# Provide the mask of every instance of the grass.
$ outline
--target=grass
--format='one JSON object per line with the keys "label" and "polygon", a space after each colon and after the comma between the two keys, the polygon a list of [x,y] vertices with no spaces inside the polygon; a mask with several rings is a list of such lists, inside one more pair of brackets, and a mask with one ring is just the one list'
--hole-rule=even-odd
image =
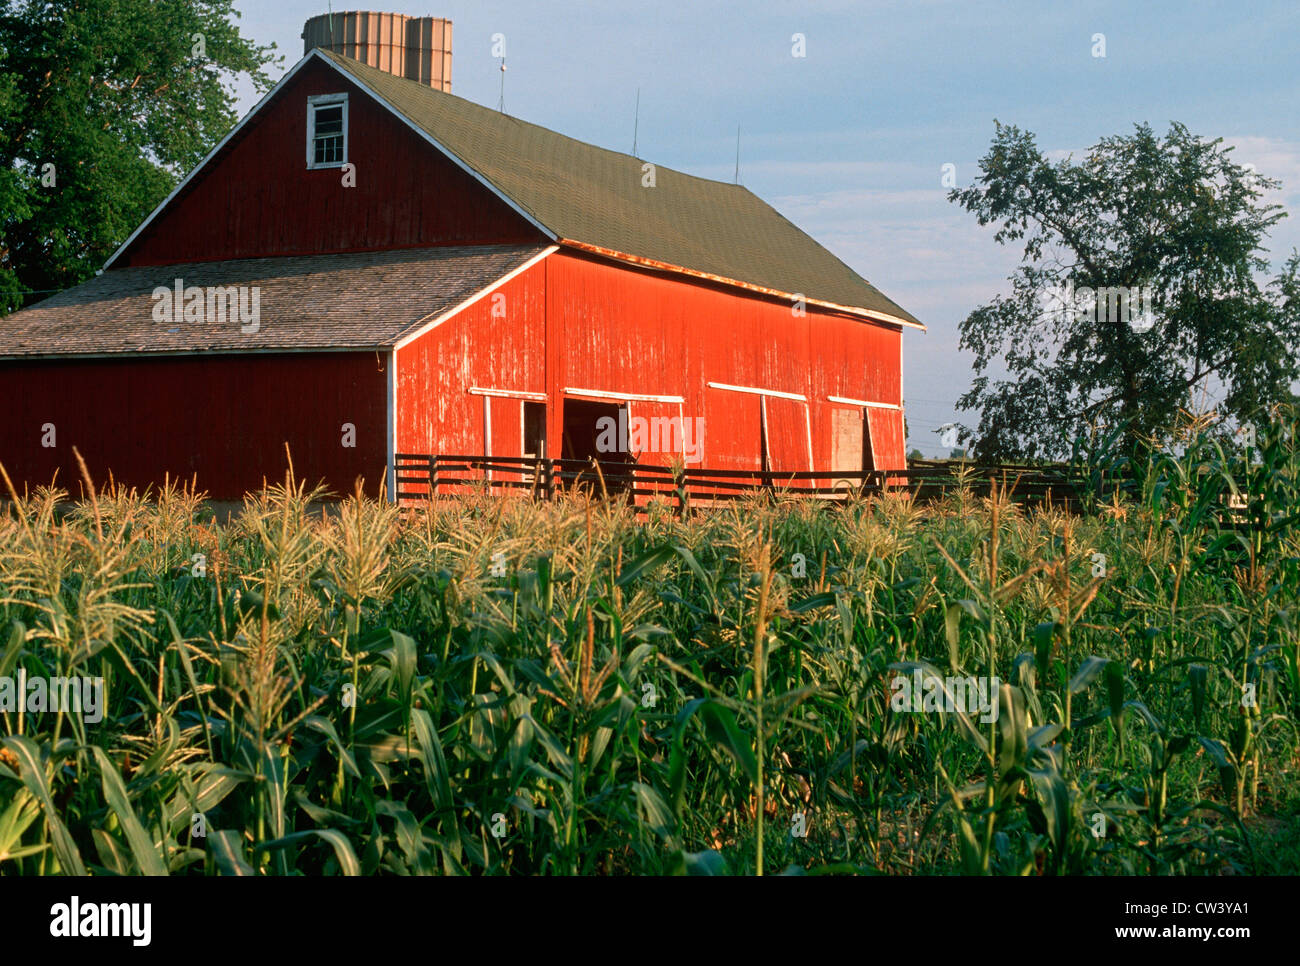
{"label": "grass", "polygon": [[[290,480],[247,497],[242,512],[219,525],[198,494],[171,485],[147,498],[115,488],[75,503],[59,490],[14,497],[0,520],[0,676],[103,676],[107,709],[97,725],[75,714],[0,711],[0,874],[552,874],[856,872],[875,874],[1233,874],[1293,872],[1299,866],[1300,652],[1292,623],[1300,584],[1295,449],[1279,431],[1249,464],[1208,441],[1147,464],[1129,493],[1100,495],[1087,515],[1032,510],[962,491],[926,507],[892,495],[837,507],[775,496],[678,518],[665,506],[639,519],[624,507],[575,495],[549,504],[474,495],[411,512],[355,495],[324,516],[312,510],[322,494]],[[911,673],[998,677],[998,719],[890,710],[891,679]],[[1219,511],[1223,485],[1245,492],[1255,530],[1231,530]]]}

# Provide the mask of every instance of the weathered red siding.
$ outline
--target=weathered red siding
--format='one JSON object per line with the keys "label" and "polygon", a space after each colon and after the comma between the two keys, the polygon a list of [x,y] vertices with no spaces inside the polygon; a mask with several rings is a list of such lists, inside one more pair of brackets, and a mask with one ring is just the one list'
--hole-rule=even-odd
{"label": "weathered red siding", "polygon": [[[766,402],[771,465],[777,470],[808,470],[810,429],[814,468],[831,469],[833,395],[901,405],[900,330],[811,308],[796,316],[790,304],[676,276],[617,265],[561,250],[505,284],[495,292],[397,352],[397,444],[399,452],[478,453],[485,447],[483,399],[468,392],[469,386],[547,393],[549,456],[559,456],[565,388],[684,397],[683,415],[704,418],[703,468],[758,469],[761,461],[761,399],[757,395],[707,387],[712,382],[802,394],[810,404],[770,396]],[[903,466],[901,413],[874,409],[870,420],[878,469]],[[493,455],[519,455],[519,401],[492,399]],[[632,416],[677,416],[675,404],[632,402]],[[672,453],[646,452],[641,461],[662,464]]]}
{"label": "weathered red siding", "polygon": [[[79,495],[81,476],[71,449],[78,448],[98,486],[111,475],[116,481],[141,488],[162,483],[165,474],[188,482],[191,478],[215,500],[237,500],[267,479],[282,483],[286,464],[284,444],[288,442],[298,480],[323,481],[340,496],[351,492],[356,478],[365,477],[367,492],[377,493],[386,462],[386,357],[368,353],[303,354],[115,359],[74,361],[0,362],[0,382],[5,388],[7,412],[0,424],[0,460],[19,489],[50,483],[57,469],[58,484]],[[343,447],[343,423],[355,426],[355,448]],[[45,424],[54,424],[56,447],[41,446]]]}
{"label": "weathered red siding", "polygon": [[[830,395],[901,405],[900,329],[812,308],[797,316],[791,304],[672,275],[619,266],[562,250],[547,259],[548,335],[552,369],[547,382],[554,399],[565,386],[685,397],[684,415],[705,418],[704,467],[722,469],[757,469],[760,461],[760,399],[754,395],[705,387],[711,382],[801,394],[809,398],[808,418],[799,402],[768,397],[767,406],[772,468],[807,470],[810,421],[814,468],[830,469],[831,453]],[[883,469],[903,465],[901,433],[876,442]]]}
{"label": "weathered red siding", "polygon": [[[250,257],[475,243],[484,244],[532,241],[543,236],[529,223],[467,173],[431,147],[352,82],[317,60],[301,71],[146,230],[119,259],[117,265],[153,265]],[[356,165],[356,187],[343,187],[340,168],[306,169],[306,101],[308,95],[349,92],[348,158]]]}
{"label": "weathered red siding", "polygon": [[[396,452],[412,453],[476,454],[485,452],[484,397],[469,393],[470,387],[529,392],[546,392],[545,362],[545,261],[524,272],[396,352]],[[519,400],[492,397],[488,404],[492,417],[495,455],[519,455]]]}

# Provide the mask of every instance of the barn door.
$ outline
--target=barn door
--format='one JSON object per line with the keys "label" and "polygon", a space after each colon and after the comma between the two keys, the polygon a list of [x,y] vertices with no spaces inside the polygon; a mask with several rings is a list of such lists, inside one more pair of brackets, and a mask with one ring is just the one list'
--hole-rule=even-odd
{"label": "barn door", "polygon": [[537,459],[546,458],[546,407],[544,403],[531,401],[523,401],[523,447],[522,456]]}
{"label": "barn door", "polygon": [[517,457],[522,453],[521,400],[485,397],[486,419],[488,427],[487,437],[488,449],[486,455],[497,457]]}
{"label": "barn door", "polygon": [[[863,408],[838,408],[832,410],[832,471],[856,474],[875,470],[871,444],[869,421]],[[849,487],[856,489],[862,482],[861,478],[853,476],[833,479],[832,485],[837,488]]]}
{"label": "barn door", "polygon": [[706,413],[709,432],[710,446],[707,461],[703,464],[710,469],[760,471],[765,468],[764,441],[765,432],[762,411],[762,397],[755,394],[738,392],[709,383],[706,393]]}
{"label": "barn door", "polygon": [[893,470],[902,470],[906,468],[903,416],[902,410],[872,407],[868,410],[869,432],[873,447],[875,469],[884,471]]}
{"label": "barn door", "polygon": [[[521,412],[522,456],[527,459],[540,460],[546,458],[546,404],[537,401],[521,400]],[[524,475],[524,482],[536,485],[541,477],[542,471],[540,464],[527,465]]]}
{"label": "barn door", "polygon": [[[565,398],[563,405],[563,421],[562,458],[566,460],[587,460],[595,458],[599,461],[617,459],[621,454],[618,449],[622,445],[617,428],[620,423],[620,412],[624,407],[616,403],[583,399]],[[607,434],[611,424],[616,428],[612,440]],[[610,449],[611,441],[616,448]]]}
{"label": "barn door", "polygon": [[811,463],[806,402],[800,400],[765,394],[762,398],[762,407],[766,463],[765,470],[773,474],[775,485],[802,486],[806,481],[781,480],[783,475],[812,469]]}
{"label": "barn door", "polygon": [[496,463],[496,469],[488,468],[484,472],[485,479],[528,483],[533,481],[533,465],[518,462],[519,458],[533,459],[546,457],[546,406],[544,401],[525,398],[525,394],[502,390],[471,387],[470,392],[482,397],[483,417],[483,455]]}
{"label": "barn door", "polygon": [[[627,452],[627,404],[623,404],[576,398],[566,398],[563,403],[563,422],[562,459],[586,462],[594,458],[600,467],[606,489],[611,492],[621,489],[626,485],[627,464],[631,458]],[[596,485],[597,477],[594,471],[570,467],[570,471],[578,471],[578,480]]]}

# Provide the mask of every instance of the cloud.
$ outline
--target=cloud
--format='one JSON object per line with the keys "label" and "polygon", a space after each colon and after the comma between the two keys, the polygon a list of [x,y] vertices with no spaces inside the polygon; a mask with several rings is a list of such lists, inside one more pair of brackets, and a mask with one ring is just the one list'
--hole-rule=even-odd
{"label": "cloud", "polygon": [[1224,138],[1225,143],[1233,149],[1231,159],[1241,165],[1253,165],[1256,173],[1263,177],[1282,181],[1280,188],[1265,192],[1265,201],[1284,204],[1291,207],[1300,201],[1300,143],[1277,138],[1261,136],[1230,136]]}

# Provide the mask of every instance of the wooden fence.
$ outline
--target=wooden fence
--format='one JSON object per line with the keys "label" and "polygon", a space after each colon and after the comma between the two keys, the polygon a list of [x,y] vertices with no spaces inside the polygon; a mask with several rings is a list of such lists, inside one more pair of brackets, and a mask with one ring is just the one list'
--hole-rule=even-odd
{"label": "wooden fence", "polygon": [[987,495],[995,484],[1017,502],[1079,508],[1082,477],[1060,468],[1024,465],[979,466],[965,461],[915,460],[904,470],[865,472],[829,471],[780,472],[756,470],[722,470],[693,467],[679,469],[615,460],[589,461],[471,455],[396,454],[395,461],[396,492],[400,501],[432,500],[485,488],[499,494],[511,493],[549,500],[565,490],[583,486],[598,494],[629,499],[640,507],[653,499],[665,499],[680,508],[721,503],[758,491],[781,492],[833,501],[889,490],[909,493],[919,501],[934,500],[963,485],[975,495]]}

